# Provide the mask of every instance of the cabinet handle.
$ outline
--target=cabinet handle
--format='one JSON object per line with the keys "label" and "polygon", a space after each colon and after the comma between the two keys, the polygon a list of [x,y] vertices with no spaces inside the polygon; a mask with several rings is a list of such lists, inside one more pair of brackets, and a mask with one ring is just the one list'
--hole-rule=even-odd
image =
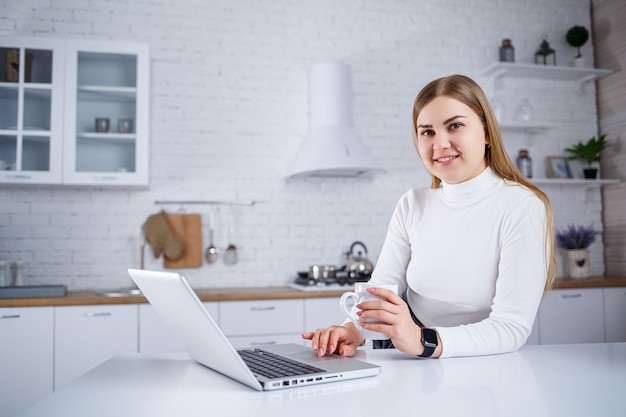
{"label": "cabinet handle", "polygon": [[10,179],[31,179],[32,177],[31,175],[23,174],[7,174],[6,173],[5,178]]}
{"label": "cabinet handle", "polygon": [[250,345],[253,346],[260,346],[275,345],[276,343],[276,341],[267,341],[263,342],[251,342]]}
{"label": "cabinet handle", "polygon": [[270,311],[275,310],[275,308],[274,306],[271,306],[267,307],[251,307],[250,310],[253,311]]}
{"label": "cabinet handle", "polygon": [[95,313],[91,312],[89,313],[85,313],[84,316],[87,317],[103,317],[110,316],[113,314],[110,312],[103,312]]}
{"label": "cabinet handle", "polygon": [[99,181],[97,180],[106,181],[118,181],[120,180],[119,176],[105,175],[101,176],[94,176],[94,180]]}
{"label": "cabinet handle", "polygon": [[15,319],[20,318],[20,314],[16,314],[14,315],[6,315],[0,316],[0,319]]}
{"label": "cabinet handle", "polygon": [[560,296],[564,299],[570,299],[581,298],[582,296],[581,292],[576,294],[563,294]]}

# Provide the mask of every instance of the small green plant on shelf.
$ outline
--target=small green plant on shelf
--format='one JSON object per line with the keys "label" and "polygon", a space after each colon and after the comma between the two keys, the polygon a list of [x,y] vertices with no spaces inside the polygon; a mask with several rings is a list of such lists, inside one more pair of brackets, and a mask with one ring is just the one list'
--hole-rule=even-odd
{"label": "small green plant on shelf", "polygon": [[586,168],[584,168],[585,174],[585,178],[596,178],[597,174],[597,168],[593,168],[592,165],[595,162],[600,162],[601,153],[608,145],[605,133],[597,138],[595,136],[589,139],[586,143],[580,142],[577,144],[564,149],[569,155],[568,160],[578,159],[586,163]]}
{"label": "small green plant on shelf", "polygon": [[566,36],[566,40],[569,45],[577,48],[577,54],[575,58],[581,58],[582,56],[580,50],[581,47],[586,43],[589,38],[589,32],[585,27],[581,26],[573,26],[567,31]]}

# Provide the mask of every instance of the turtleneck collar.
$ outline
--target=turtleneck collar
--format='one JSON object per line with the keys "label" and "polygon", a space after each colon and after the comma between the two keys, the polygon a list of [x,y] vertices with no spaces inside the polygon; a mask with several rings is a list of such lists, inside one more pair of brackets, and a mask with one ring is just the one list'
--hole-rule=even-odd
{"label": "turtleneck collar", "polygon": [[457,184],[450,184],[443,181],[441,183],[443,196],[445,200],[455,203],[469,203],[476,199],[481,199],[495,189],[495,185],[502,180],[488,167],[487,167],[481,174],[470,180]]}

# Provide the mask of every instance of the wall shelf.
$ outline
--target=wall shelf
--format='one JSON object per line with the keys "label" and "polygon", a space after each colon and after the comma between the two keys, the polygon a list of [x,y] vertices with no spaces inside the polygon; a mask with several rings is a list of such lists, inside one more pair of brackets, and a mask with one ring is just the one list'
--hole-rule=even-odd
{"label": "wall shelf", "polygon": [[606,185],[614,184],[618,184],[620,180],[614,179],[571,179],[549,178],[531,178],[532,182],[537,185],[557,185],[576,186],[580,186],[586,188],[591,188],[600,187]]}
{"label": "wall shelf", "polygon": [[502,122],[501,122],[499,122],[499,126],[502,131],[517,132],[522,132],[531,134],[535,134],[543,132],[551,129],[555,129],[557,127],[554,125],[544,125],[529,123]]}
{"label": "wall shelf", "polygon": [[548,66],[531,64],[524,64],[497,62],[485,67],[480,74],[495,79],[505,76],[523,78],[546,79],[551,79],[565,81],[572,81],[576,82],[579,92],[584,83],[606,76],[614,71],[606,69],[587,68]]}
{"label": "wall shelf", "polygon": [[233,200],[229,201],[223,200],[161,200],[159,201],[155,201],[155,204],[160,205],[215,205],[238,206],[251,206],[255,204],[255,201],[251,200]]}

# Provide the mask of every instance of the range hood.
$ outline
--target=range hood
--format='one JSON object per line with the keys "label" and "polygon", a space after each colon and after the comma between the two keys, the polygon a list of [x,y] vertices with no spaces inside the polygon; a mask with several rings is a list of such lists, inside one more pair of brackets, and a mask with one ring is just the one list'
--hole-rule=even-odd
{"label": "range hood", "polygon": [[310,71],[309,84],[310,112],[310,132],[305,138],[290,168],[288,177],[353,177],[366,176],[378,171],[382,171],[366,147],[361,143],[352,126],[352,106],[351,71],[348,65],[338,62],[326,62],[315,65]]}

